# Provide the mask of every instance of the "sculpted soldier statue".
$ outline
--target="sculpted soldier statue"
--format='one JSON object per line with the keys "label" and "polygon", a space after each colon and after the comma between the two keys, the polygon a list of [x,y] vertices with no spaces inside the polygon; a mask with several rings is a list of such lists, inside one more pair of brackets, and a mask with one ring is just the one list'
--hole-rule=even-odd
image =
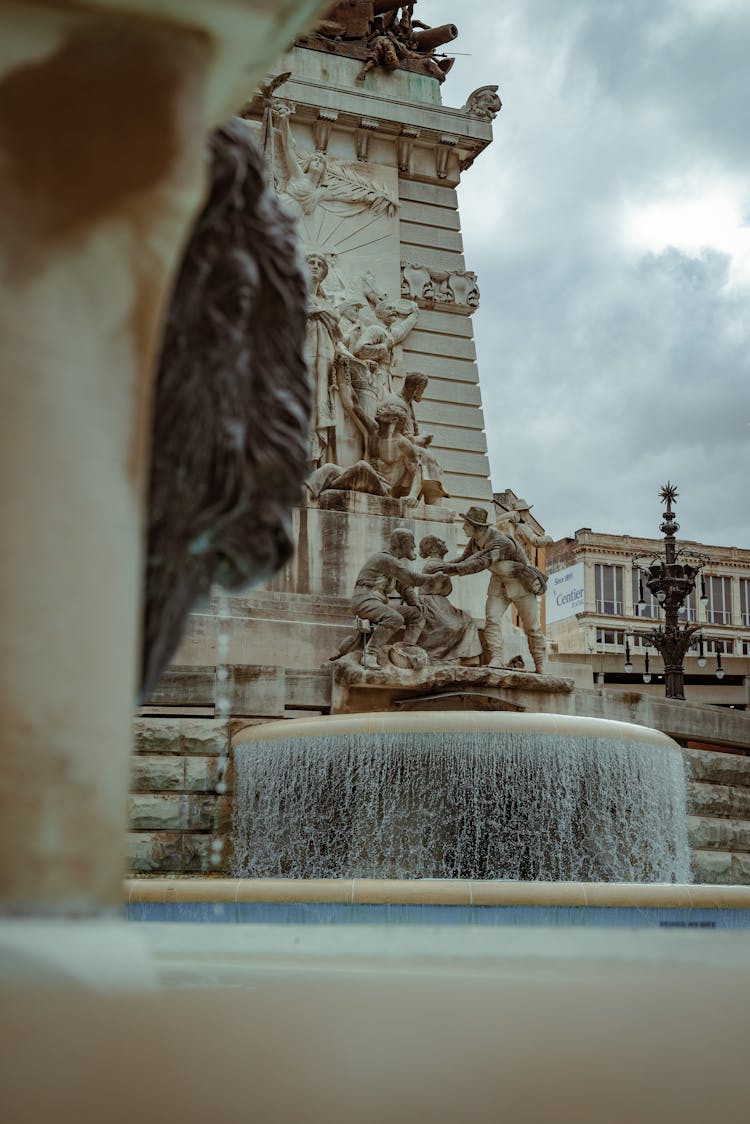
{"label": "sculpted soldier statue", "polygon": [[[430,580],[429,576],[407,567],[404,560],[413,561],[417,558],[413,533],[405,528],[397,528],[389,535],[388,548],[371,556],[359,572],[352,600],[352,607],[356,616],[371,623],[374,627],[365,648],[362,665],[371,667],[388,666],[387,648],[400,630],[404,629],[403,644],[415,644],[424,624],[424,615],[414,586],[424,584]],[[389,602],[389,596],[396,593],[400,595],[403,603],[397,606]]]}
{"label": "sculpted soldier statue", "polygon": [[538,548],[552,544],[553,540],[549,535],[537,532],[529,521],[529,516],[532,506],[522,499],[513,499],[511,510],[497,516],[496,523],[498,529],[515,538],[524,548],[531,558],[533,552],[535,565],[537,560]]}
{"label": "sculpted soldier statue", "polygon": [[439,504],[443,499],[450,497],[442,483],[443,469],[434,453],[428,447],[433,441],[432,434],[420,434],[413,403],[421,400],[429,381],[426,375],[419,372],[409,372],[406,376],[398,398],[403,402],[406,409],[406,421],[403,432],[415,447],[419,468],[419,493],[427,505]]}
{"label": "sculpted soldier statue", "polygon": [[490,570],[490,578],[486,606],[485,640],[490,656],[489,667],[504,667],[502,631],[502,618],[511,604],[516,605],[537,673],[544,671],[545,642],[540,623],[538,596],[546,590],[547,579],[541,571],[530,563],[524,550],[513,537],[498,530],[490,524],[487,510],[479,507],[471,507],[463,516],[465,532],[469,539],[468,546],[458,561],[452,563],[436,562],[428,565],[430,572],[460,576]]}

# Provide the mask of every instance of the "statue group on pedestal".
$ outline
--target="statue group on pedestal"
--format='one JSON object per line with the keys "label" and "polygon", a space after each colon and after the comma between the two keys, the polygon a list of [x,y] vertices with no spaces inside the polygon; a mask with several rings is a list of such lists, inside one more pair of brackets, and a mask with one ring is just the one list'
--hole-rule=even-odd
{"label": "statue group on pedestal", "polygon": [[[324,40],[330,48],[344,54],[349,54],[353,43],[360,44],[366,51],[365,60],[357,76],[357,82],[362,81],[371,70],[381,68],[389,72],[405,65],[442,83],[455,60],[438,52],[438,48],[454,40],[458,32],[453,24],[432,27],[412,17],[416,0],[374,0],[340,0],[334,3],[315,27],[312,37]],[[358,51],[355,57],[362,57]]]}
{"label": "statue group on pedestal", "polygon": [[[412,532],[402,527],[391,532],[387,548],[371,556],[362,567],[355,585],[352,605],[359,631],[345,641],[334,660],[354,650],[362,636],[363,640],[362,665],[371,668],[394,666],[418,668],[434,662],[478,663],[483,649],[473,617],[451,604],[452,578],[488,571],[490,576],[485,613],[484,643],[490,668],[506,668],[501,622],[511,604],[517,609],[537,674],[544,672],[545,642],[541,628],[538,597],[546,590],[547,579],[542,571],[530,562],[520,538],[491,526],[487,510],[471,506],[463,516],[463,526],[469,542],[459,559],[446,562],[447,545],[435,534],[423,537],[418,550],[425,563],[422,572],[408,564],[416,560],[416,544]],[[516,527],[522,526],[520,515]]]}

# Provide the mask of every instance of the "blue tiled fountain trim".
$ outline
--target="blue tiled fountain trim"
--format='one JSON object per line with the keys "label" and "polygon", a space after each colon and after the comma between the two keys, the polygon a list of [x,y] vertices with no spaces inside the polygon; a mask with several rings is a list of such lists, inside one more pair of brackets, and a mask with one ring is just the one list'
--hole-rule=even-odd
{"label": "blue tiled fountain trim", "polygon": [[435,926],[460,925],[492,927],[513,926],[569,926],[586,928],[675,929],[750,929],[750,908],[680,908],[616,906],[569,906],[398,904],[369,904],[294,902],[130,902],[127,908],[128,919],[140,922],[342,925],[424,925]]}

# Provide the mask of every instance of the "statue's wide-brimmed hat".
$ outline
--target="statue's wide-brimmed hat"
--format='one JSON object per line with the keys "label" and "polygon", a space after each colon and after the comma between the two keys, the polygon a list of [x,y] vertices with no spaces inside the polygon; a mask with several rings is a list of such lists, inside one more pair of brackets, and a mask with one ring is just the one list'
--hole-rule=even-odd
{"label": "statue's wide-brimmed hat", "polygon": [[465,513],[462,513],[462,518],[474,526],[481,528],[486,528],[490,526],[488,510],[478,507],[471,506]]}
{"label": "statue's wide-brimmed hat", "polygon": [[513,509],[517,511],[530,511],[534,505],[529,504],[526,500],[519,498],[512,501]]}

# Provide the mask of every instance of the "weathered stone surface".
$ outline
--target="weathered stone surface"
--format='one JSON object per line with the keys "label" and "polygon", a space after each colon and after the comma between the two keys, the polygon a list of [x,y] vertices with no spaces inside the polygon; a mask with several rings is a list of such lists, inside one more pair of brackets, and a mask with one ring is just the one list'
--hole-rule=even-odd
{"label": "weathered stone surface", "polygon": [[216,757],[199,757],[187,757],[183,758],[184,776],[184,791],[189,792],[213,792],[219,777],[218,763]]}
{"label": "weathered stone surface", "polygon": [[458,206],[457,192],[453,189],[435,184],[427,184],[406,179],[399,179],[399,193],[401,199],[424,203],[448,209],[456,210]]}
{"label": "weathered stone surface", "polygon": [[683,752],[689,765],[691,779],[695,781],[707,782],[712,784],[750,787],[750,756],[689,748],[685,748]]}
{"label": "weathered stone surface", "polygon": [[159,791],[183,791],[185,778],[185,759],[180,755],[152,754],[133,755],[131,762],[131,792],[136,793]]}
{"label": "weathered stone surface", "polygon": [[401,192],[400,215],[400,220],[453,231],[460,231],[460,220],[457,211],[447,207],[438,205],[422,200],[407,200]]}
{"label": "weathered stone surface", "polygon": [[725,885],[734,883],[733,873],[732,853],[722,851],[694,850],[692,854],[692,868],[694,881],[699,884],[710,884]]}
{"label": "weathered stone surface", "polygon": [[149,793],[131,794],[129,799],[128,820],[131,830],[162,830],[167,831],[190,830],[212,831],[216,822],[217,800],[215,796],[202,797],[183,794]]}
{"label": "weathered stone surface", "polygon": [[739,885],[750,885],[750,856],[741,853],[732,855],[732,883]]}
{"label": "weathered stone surface", "polygon": [[738,787],[725,785],[691,782],[689,788],[689,810],[695,815],[729,817],[750,820],[750,787]]}
{"label": "weathered stone surface", "polygon": [[440,693],[448,705],[450,697],[464,693],[475,698],[477,707],[481,709],[478,696],[485,694],[489,699],[495,691],[499,708],[523,709],[523,705],[503,697],[503,692],[512,692],[520,698],[525,692],[558,698],[568,696],[573,690],[575,681],[547,675],[486,667],[465,667],[454,664],[432,665],[420,670],[404,670],[397,668],[365,669],[353,656],[345,656],[333,664],[332,713],[349,713],[361,710],[390,710],[396,703]]}
{"label": "weathered stone surface", "polygon": [[750,858],[747,854],[722,851],[695,850],[692,855],[692,865],[694,881],[699,884],[734,885],[750,885]]}
{"label": "weathered stone surface", "polygon": [[[134,752],[149,754],[164,753],[171,754],[221,755],[228,753],[229,737],[229,726],[227,721],[208,719],[139,718],[134,721],[133,730]],[[180,702],[186,701],[181,697]]]}
{"label": "weathered stone surface", "polygon": [[213,792],[219,777],[217,756],[196,756],[170,755],[165,753],[152,755],[133,755],[131,766],[131,792],[136,793],[161,792]]}
{"label": "weathered stone surface", "polygon": [[147,873],[163,872],[202,873],[222,870],[226,846],[222,852],[222,863],[215,867],[211,862],[211,841],[217,837],[207,834],[195,834],[179,832],[130,832],[127,837],[127,866],[132,872]]}
{"label": "weathered stone surface", "polygon": [[691,816],[687,820],[690,847],[699,850],[713,850],[750,852],[750,821]]}

